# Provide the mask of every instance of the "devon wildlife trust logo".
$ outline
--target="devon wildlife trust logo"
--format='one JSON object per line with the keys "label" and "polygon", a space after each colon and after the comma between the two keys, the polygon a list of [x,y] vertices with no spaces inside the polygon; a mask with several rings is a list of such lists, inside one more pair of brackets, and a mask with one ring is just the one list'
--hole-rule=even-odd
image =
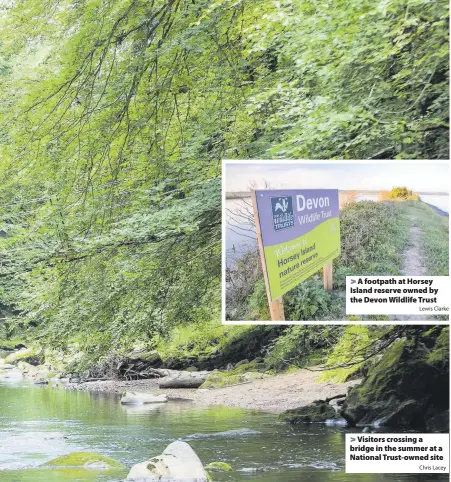
{"label": "devon wildlife trust logo", "polygon": [[292,196],[286,196],[282,197],[270,197],[272,210],[273,224],[275,231],[277,231],[288,228],[294,226],[294,218]]}

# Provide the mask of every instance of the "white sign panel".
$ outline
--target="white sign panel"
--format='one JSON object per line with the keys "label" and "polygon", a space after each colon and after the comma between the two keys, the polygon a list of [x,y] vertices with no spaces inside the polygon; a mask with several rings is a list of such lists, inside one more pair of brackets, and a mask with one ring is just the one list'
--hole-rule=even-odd
{"label": "white sign panel", "polygon": [[422,315],[426,316],[433,315],[449,315],[450,305],[450,278],[446,276],[346,276],[346,315]]}

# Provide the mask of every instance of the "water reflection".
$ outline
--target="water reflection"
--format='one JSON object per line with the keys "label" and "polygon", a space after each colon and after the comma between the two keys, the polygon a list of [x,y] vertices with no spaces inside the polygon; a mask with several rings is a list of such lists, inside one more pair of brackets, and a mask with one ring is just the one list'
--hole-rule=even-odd
{"label": "water reflection", "polygon": [[436,481],[449,480],[445,475],[412,475],[344,474],[344,438],[346,431],[343,427],[320,425],[291,426],[277,422],[277,416],[254,411],[216,407],[198,408],[189,403],[168,403],[142,407],[121,406],[118,395],[86,393],[31,386],[22,382],[15,385],[0,385],[0,471],[0,481],[5,482],[52,482],[57,480],[84,481],[90,480],[105,481],[123,480],[124,474],[104,474],[100,476],[77,471],[32,469],[53,458],[74,451],[94,451],[120,461],[128,467],[160,453],[171,442],[178,439],[187,439],[204,463],[223,460],[234,466],[234,472],[214,474],[217,482],[263,481],[273,482],[308,481],[314,482],[333,481],[341,482]]}

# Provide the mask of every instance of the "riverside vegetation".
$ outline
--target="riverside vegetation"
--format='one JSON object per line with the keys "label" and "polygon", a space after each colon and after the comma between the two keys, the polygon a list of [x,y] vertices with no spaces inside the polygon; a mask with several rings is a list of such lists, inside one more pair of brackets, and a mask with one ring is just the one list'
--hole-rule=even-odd
{"label": "riverside vegetation", "polygon": [[[87,368],[71,359],[58,358],[49,350],[20,350],[0,361],[1,377],[14,372],[15,366],[29,379],[42,384],[66,376],[71,378],[73,388],[77,388],[77,383],[100,376],[117,379],[147,378],[163,376],[159,381],[160,389],[170,394],[168,400],[184,396],[168,387],[186,386],[173,384],[173,375],[185,374],[200,382],[190,387],[199,387],[212,393],[209,403],[215,403],[214,389],[228,387],[232,389],[244,383],[268,381],[266,399],[271,400],[271,379],[302,368],[317,372],[320,376],[316,381],[328,381],[330,386],[355,379],[354,384],[343,386],[343,392],[287,411],[280,417],[289,423],[321,422],[343,418],[351,426],[383,426],[433,431],[446,431],[448,426],[449,340],[449,326],[387,326],[356,325],[344,326],[243,326],[239,335],[233,327],[221,327],[222,339],[207,339],[202,329],[183,341],[179,339],[173,344],[179,349],[176,356],[162,358],[157,351],[116,352]],[[144,396],[127,393],[124,401],[142,400]],[[161,396],[145,395],[150,400],[163,401]],[[155,385],[152,393],[163,393]],[[293,396],[284,392],[284,400]],[[296,407],[296,393],[291,405]],[[334,407],[329,404],[334,400],[339,404]]]}

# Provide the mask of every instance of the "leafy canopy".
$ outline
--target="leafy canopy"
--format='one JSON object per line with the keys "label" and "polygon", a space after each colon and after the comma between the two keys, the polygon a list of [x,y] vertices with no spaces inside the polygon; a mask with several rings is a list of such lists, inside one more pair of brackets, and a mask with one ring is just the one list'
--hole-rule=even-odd
{"label": "leafy canopy", "polygon": [[43,337],[62,346],[72,341],[97,353],[112,346],[145,343],[174,325],[219,319],[220,229],[220,158],[443,158],[448,156],[448,78],[447,5],[446,1],[406,0],[317,2],[312,0],[214,0],[120,0],[113,2],[102,0],[25,0],[3,4],[0,25],[0,246],[3,261],[0,270],[0,305],[5,329],[10,335],[28,328],[31,338]]}

